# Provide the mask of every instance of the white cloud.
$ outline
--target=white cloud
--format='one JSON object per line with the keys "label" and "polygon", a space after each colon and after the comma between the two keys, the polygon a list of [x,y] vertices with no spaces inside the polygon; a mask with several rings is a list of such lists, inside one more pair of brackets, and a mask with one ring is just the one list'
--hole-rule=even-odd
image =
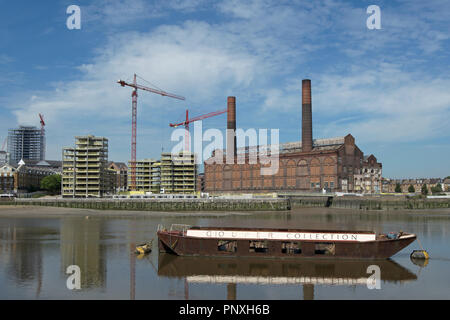
{"label": "white cloud", "polygon": [[[247,87],[258,73],[258,58],[243,50],[235,50],[229,42],[223,42],[224,35],[222,31],[213,28],[205,23],[189,22],[182,26],[163,26],[152,32],[123,34],[112,37],[107,45],[97,51],[98,55],[91,63],[78,67],[82,74],[80,80],[55,84],[54,90],[34,93],[15,112],[19,123],[36,124],[36,114],[43,113],[54,132],[62,132],[70,139],[75,135],[83,133],[88,128],[95,134],[110,135],[120,128],[128,130],[130,124],[131,88],[121,88],[116,82],[120,77],[130,80],[134,72],[166,91],[185,96],[188,99],[184,102],[140,91],[138,101],[138,121],[153,114],[151,125],[164,128],[171,120],[171,114],[188,108],[198,114],[202,107],[210,111],[223,108],[226,104],[226,98],[234,89],[237,91]],[[165,114],[161,121],[157,121],[162,115],[163,109]],[[138,128],[139,135],[143,132],[143,128]],[[125,145],[121,151],[129,149]],[[100,123],[93,127],[92,123]],[[129,136],[124,140],[129,142]],[[109,126],[102,125],[109,122]],[[148,110],[149,105],[153,111]]]}
{"label": "white cloud", "polygon": [[[433,78],[427,75],[426,70],[408,71],[398,61],[407,63],[406,58],[388,55],[384,63],[371,56],[372,51],[385,53],[392,49],[416,41],[424,54],[440,51],[449,34],[437,31],[429,20],[421,21],[411,13],[419,10],[416,6],[403,11],[382,10],[382,32],[369,34],[365,28],[365,9],[334,1],[295,2],[226,0],[217,5],[219,20],[210,23],[197,21],[177,21],[172,25],[162,25],[147,32],[115,32],[110,34],[107,44],[95,49],[95,55],[90,62],[78,67],[82,74],[78,80],[55,84],[52,91],[29,93],[28,97],[36,96],[23,102],[15,113],[20,123],[36,123],[36,113],[43,113],[56,132],[62,132],[70,138],[84,130],[92,130],[92,123],[99,123],[94,127],[106,135],[113,135],[117,132],[128,132],[130,124],[130,90],[115,83],[120,77],[129,80],[136,73],[167,91],[186,96],[187,102],[181,102],[140,91],[138,118],[147,121],[145,126],[165,127],[171,117],[187,107],[196,114],[222,109],[227,95],[236,95],[241,103],[245,97],[258,105],[246,106],[261,113],[261,118],[273,111],[290,113],[301,105],[301,77],[309,77],[308,67],[313,61],[317,64],[311,77],[313,86],[313,106],[315,114],[342,116],[357,114],[362,116],[347,124],[347,129],[360,139],[377,137],[408,140],[437,135],[442,123],[442,117],[449,114],[449,79],[444,76]],[[144,19],[168,14],[167,10],[192,12],[199,7],[204,8],[205,2],[200,0],[193,2],[178,0],[166,2],[159,9],[152,2],[115,0],[96,2],[85,10],[89,21],[110,24],[116,27]],[[331,123],[328,128],[333,137],[342,124]],[[416,21],[423,30],[410,31],[407,25]],[[255,112],[243,110],[241,115],[252,118]],[[428,18],[443,22],[440,14],[436,19],[430,14]],[[408,59],[418,57],[412,52],[407,52]],[[123,144],[129,143],[129,136],[123,136]],[[150,105],[154,113],[141,107]],[[138,134],[145,132],[143,127],[139,127]],[[323,60],[314,61],[323,54]],[[411,131],[411,123],[417,128]],[[126,145],[121,151],[130,149]]]}
{"label": "white cloud", "polygon": [[202,9],[208,1],[204,0],[168,0],[164,1],[152,0],[97,0],[86,6],[82,7],[82,16],[83,21],[91,26],[94,24],[100,24],[103,28],[107,27],[114,28],[128,25],[145,20],[160,18],[168,16],[173,11],[179,11],[183,13],[187,13]]}
{"label": "white cloud", "polygon": [[143,0],[98,0],[82,8],[82,15],[83,23],[101,23],[102,25],[113,26],[122,25],[127,23],[139,21],[143,19],[160,16],[161,14],[159,7],[151,4],[150,2]]}
{"label": "white cloud", "polygon": [[14,60],[15,59],[10,56],[6,54],[0,54],[0,65],[7,64],[8,64],[14,61]]}
{"label": "white cloud", "polygon": [[[401,66],[385,63],[372,64],[372,68],[355,67],[345,73],[326,73],[312,79],[312,96],[314,120],[320,130],[319,135],[323,137],[341,135],[351,133],[359,139],[365,142],[385,141],[389,142],[412,141],[447,136],[450,116],[450,79],[446,76],[436,77],[426,76],[421,72],[403,71]],[[301,97],[301,80],[292,78],[284,88],[276,88],[266,91],[264,105],[265,111],[290,112],[300,113]],[[325,125],[321,119],[325,119],[329,122]]]}

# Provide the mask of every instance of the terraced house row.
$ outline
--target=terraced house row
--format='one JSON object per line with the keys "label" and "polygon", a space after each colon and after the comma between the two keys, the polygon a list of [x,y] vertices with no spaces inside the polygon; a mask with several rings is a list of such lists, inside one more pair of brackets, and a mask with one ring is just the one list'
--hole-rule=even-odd
{"label": "terraced house row", "polygon": [[49,175],[61,174],[61,161],[44,160],[40,161],[34,160],[20,160],[18,164],[9,164],[7,163],[0,166],[0,194],[16,194],[32,192],[40,189],[42,180]]}

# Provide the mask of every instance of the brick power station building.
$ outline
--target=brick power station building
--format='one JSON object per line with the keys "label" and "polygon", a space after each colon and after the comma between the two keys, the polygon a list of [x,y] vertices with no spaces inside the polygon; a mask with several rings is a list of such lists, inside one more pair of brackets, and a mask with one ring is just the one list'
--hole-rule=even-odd
{"label": "brick power station building", "polygon": [[[226,150],[216,150],[211,157],[204,162],[204,184],[205,192],[216,193],[253,193],[276,192],[310,192],[319,191],[324,188],[331,191],[376,193],[381,191],[381,170],[382,166],[373,155],[366,157],[355,143],[355,139],[351,134],[341,137],[313,140],[312,127],[311,80],[306,79],[302,81],[302,132],[301,141],[281,144],[279,146],[279,170],[274,175],[261,175],[262,163],[251,163],[249,155],[249,148],[236,148],[236,97],[228,97],[227,136]],[[218,152],[223,157],[223,161],[218,161]],[[235,161],[226,161],[227,156]]]}

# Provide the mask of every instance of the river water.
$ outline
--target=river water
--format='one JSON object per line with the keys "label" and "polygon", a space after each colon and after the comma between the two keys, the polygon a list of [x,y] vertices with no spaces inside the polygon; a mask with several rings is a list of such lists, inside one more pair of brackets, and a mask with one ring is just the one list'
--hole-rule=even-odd
{"label": "river water", "polygon": [[[303,209],[286,213],[281,212],[265,213],[226,213],[222,214],[206,213],[186,214],[113,212],[55,208],[0,208],[0,299],[253,299],[319,299],[450,299],[450,210],[371,212],[325,208]],[[175,257],[167,254],[158,254],[156,232],[159,223],[169,227],[172,223],[206,226],[296,228],[350,230],[364,230],[380,232],[402,231],[416,233],[420,242],[416,241],[387,261],[359,261],[271,260]],[[67,289],[67,268],[72,265],[79,266],[81,274],[81,290],[71,290]],[[420,249],[420,245],[428,251],[431,257],[426,265],[416,265],[409,258],[413,249]],[[136,245],[154,239],[153,252],[143,257],[137,257],[133,252]],[[377,265],[380,269],[379,288],[370,289],[366,280],[374,274],[366,269],[371,265]]]}

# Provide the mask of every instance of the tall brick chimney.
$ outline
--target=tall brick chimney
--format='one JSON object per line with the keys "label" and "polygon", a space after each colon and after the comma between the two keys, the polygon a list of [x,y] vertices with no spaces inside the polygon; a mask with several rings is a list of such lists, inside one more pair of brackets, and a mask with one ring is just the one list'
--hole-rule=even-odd
{"label": "tall brick chimney", "polygon": [[229,160],[234,161],[234,157],[235,157],[237,152],[236,139],[236,98],[231,96],[227,98],[227,137],[226,141],[227,147],[227,164]]}
{"label": "tall brick chimney", "polygon": [[312,129],[312,118],[311,95],[311,80],[305,78],[302,82],[302,151],[307,152],[311,151],[313,146]]}

